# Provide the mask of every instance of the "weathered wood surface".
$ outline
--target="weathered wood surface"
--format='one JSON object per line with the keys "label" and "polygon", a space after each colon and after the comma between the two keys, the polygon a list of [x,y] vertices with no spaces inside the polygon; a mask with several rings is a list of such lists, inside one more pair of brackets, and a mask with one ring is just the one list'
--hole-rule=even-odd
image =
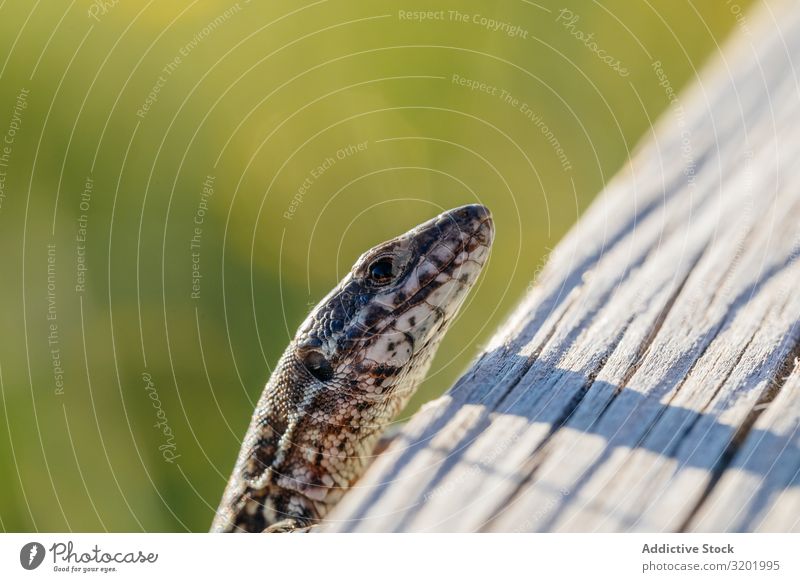
{"label": "weathered wood surface", "polygon": [[618,175],[552,255],[541,280],[471,368],[448,393],[419,412],[330,517],[323,529],[334,531],[800,531],[800,303],[800,83],[793,64],[800,64],[800,10],[750,15],[751,37],[738,37],[668,109],[627,168]]}

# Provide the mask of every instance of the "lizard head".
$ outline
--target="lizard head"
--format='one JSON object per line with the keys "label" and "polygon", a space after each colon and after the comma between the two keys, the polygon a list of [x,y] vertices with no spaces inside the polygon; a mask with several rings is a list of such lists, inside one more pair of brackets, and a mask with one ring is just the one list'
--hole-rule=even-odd
{"label": "lizard head", "polygon": [[407,381],[410,375],[423,376],[441,339],[486,262],[494,234],[492,218],[486,206],[474,204],[447,211],[399,236],[370,249],[358,259],[350,272],[312,313],[299,330],[295,343],[297,357],[311,374],[321,382],[380,398],[397,391],[413,392],[416,383]]}

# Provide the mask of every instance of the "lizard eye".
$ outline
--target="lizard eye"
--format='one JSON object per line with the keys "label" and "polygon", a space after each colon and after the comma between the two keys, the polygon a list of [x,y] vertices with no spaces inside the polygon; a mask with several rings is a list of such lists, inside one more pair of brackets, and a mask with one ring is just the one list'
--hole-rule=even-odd
{"label": "lizard eye", "polygon": [[329,361],[325,358],[323,354],[317,351],[309,351],[301,355],[302,363],[312,376],[323,382],[330,380],[333,376],[333,369]]}
{"label": "lizard eye", "polygon": [[394,273],[394,264],[391,257],[382,257],[373,262],[368,268],[367,271],[369,279],[374,283],[378,285],[384,285],[388,283],[393,279]]}

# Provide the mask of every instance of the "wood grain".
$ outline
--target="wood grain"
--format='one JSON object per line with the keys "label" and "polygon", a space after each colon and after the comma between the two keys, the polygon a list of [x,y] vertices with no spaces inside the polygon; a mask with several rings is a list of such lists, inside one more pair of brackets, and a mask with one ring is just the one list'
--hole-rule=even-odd
{"label": "wood grain", "polygon": [[552,254],[541,279],[467,372],[446,395],[420,410],[321,528],[333,531],[800,531],[800,324],[800,86],[793,63],[800,63],[800,13],[787,3],[773,4],[748,18],[749,36],[741,32],[668,109],[632,158]]}

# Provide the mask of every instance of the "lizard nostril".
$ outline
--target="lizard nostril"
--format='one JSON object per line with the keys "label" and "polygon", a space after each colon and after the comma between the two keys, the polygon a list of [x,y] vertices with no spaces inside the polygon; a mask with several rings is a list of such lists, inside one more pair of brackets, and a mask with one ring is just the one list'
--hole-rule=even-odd
{"label": "lizard nostril", "polygon": [[491,218],[491,213],[488,208],[481,204],[470,204],[454,210],[452,216],[461,221],[473,221],[482,222]]}

